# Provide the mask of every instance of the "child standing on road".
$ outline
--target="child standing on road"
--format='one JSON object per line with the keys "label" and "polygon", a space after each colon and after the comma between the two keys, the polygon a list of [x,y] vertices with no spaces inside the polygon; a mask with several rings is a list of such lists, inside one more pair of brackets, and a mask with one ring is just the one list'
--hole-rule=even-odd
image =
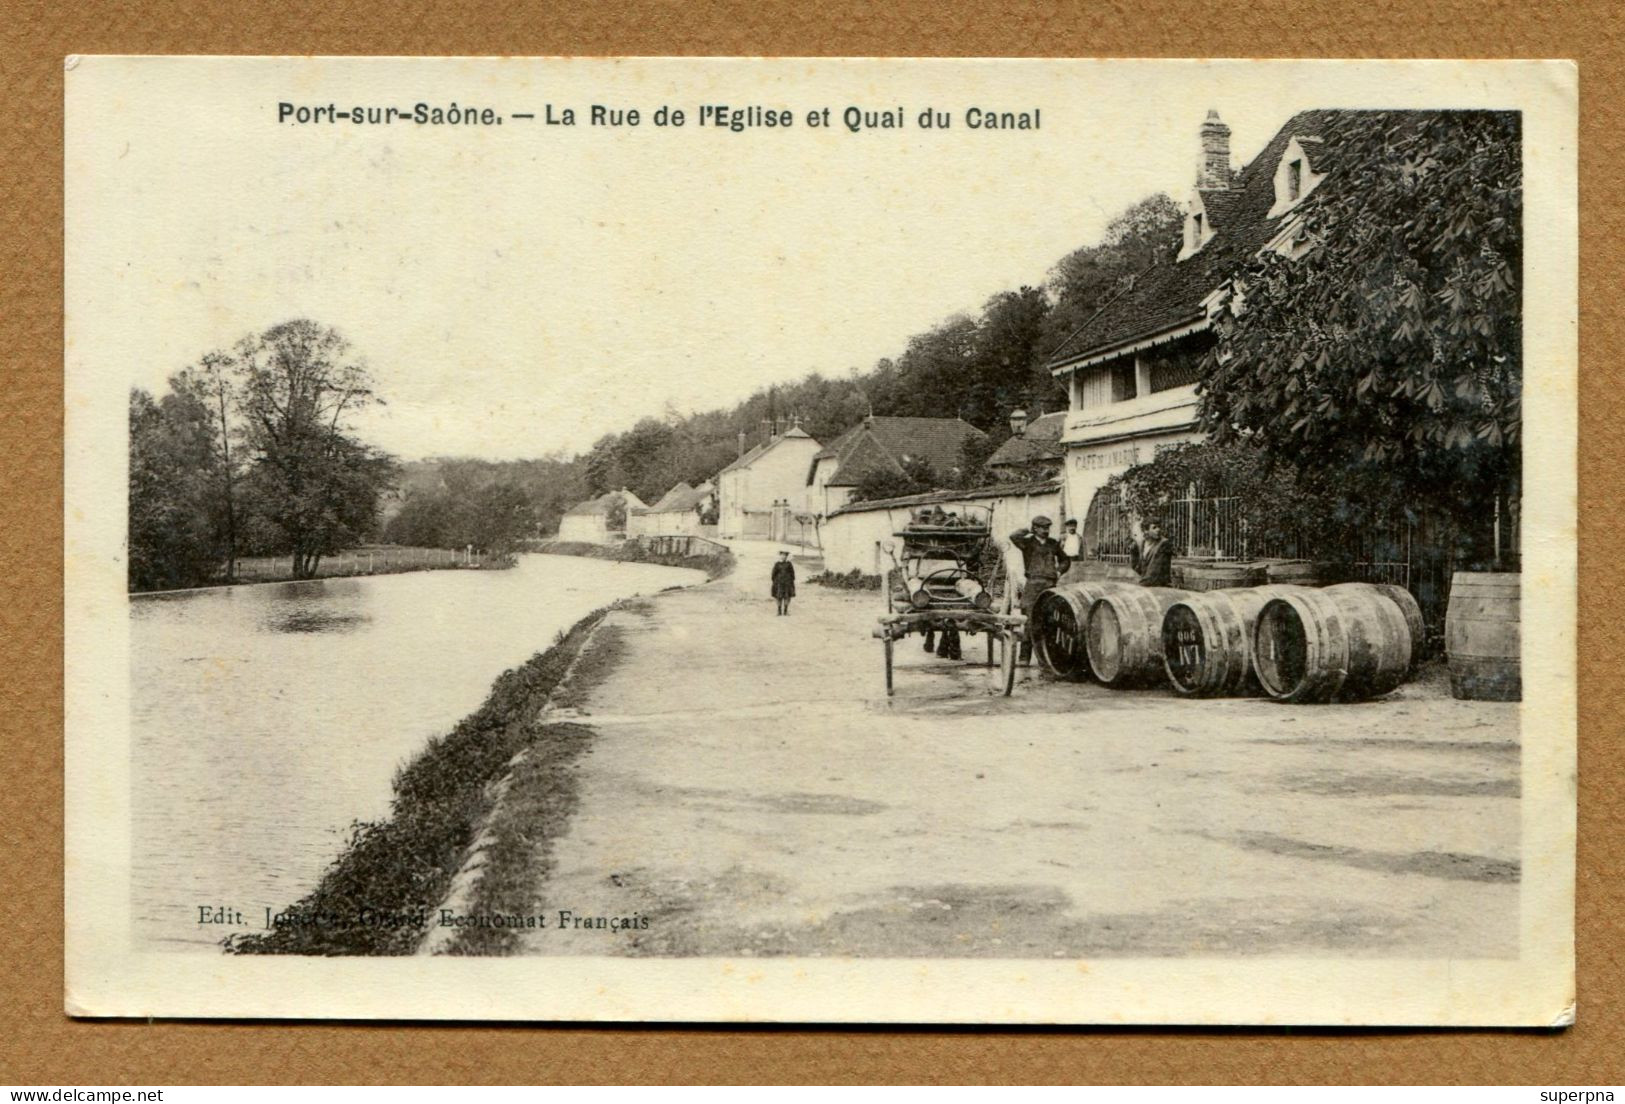
{"label": "child standing on road", "polygon": [[777,604],[777,615],[783,616],[788,615],[791,600],[795,595],[795,574],[788,551],[780,551],[780,560],[773,565],[771,573],[771,593]]}

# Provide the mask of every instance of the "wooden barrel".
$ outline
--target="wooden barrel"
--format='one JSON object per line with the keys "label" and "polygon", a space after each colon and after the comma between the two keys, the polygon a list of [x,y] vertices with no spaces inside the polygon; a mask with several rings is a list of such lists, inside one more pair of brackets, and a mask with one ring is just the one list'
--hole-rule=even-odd
{"label": "wooden barrel", "polygon": [[1165,615],[1162,630],[1163,659],[1167,676],[1175,691],[1182,696],[1234,696],[1260,693],[1252,668],[1251,651],[1253,630],[1265,603],[1292,588],[1281,586],[1262,587],[1220,590],[1190,595],[1172,604]]}
{"label": "wooden barrel", "polygon": [[1089,611],[1095,600],[1111,589],[1125,585],[1119,581],[1102,579],[1096,581],[1063,583],[1044,592],[1035,604],[1028,633],[1040,664],[1053,675],[1066,680],[1083,681],[1090,675],[1086,654],[1084,634]]}
{"label": "wooden barrel", "polygon": [[1426,630],[1421,607],[1412,593],[1406,588],[1391,584],[1371,584],[1397,604],[1405,620],[1411,637],[1411,662],[1407,673],[1413,676],[1422,662],[1426,640]]}
{"label": "wooden barrel", "polygon": [[1072,562],[1068,570],[1059,581],[1059,585],[1083,583],[1120,582],[1137,584],[1139,576],[1128,566],[1098,559],[1081,558]]}
{"label": "wooden barrel", "polygon": [[1096,599],[1090,609],[1085,632],[1086,652],[1091,673],[1102,683],[1117,688],[1158,684],[1167,678],[1163,660],[1162,625],[1168,609],[1191,592],[1170,588],[1129,586],[1112,589]]}
{"label": "wooden barrel", "polygon": [[1520,576],[1516,573],[1484,573],[1458,572],[1453,575],[1445,626],[1445,641],[1453,696],[1463,700],[1521,701],[1520,632]]}
{"label": "wooden barrel", "polygon": [[1266,583],[1266,574],[1263,568],[1253,563],[1192,563],[1186,564],[1183,572],[1184,588],[1193,591],[1208,591],[1232,588],[1248,588]]}
{"label": "wooden barrel", "polygon": [[1312,586],[1319,585],[1323,581],[1321,567],[1313,561],[1305,560],[1268,561],[1265,568],[1267,578],[1270,584],[1287,585]]}
{"label": "wooden barrel", "polygon": [[1254,628],[1253,660],[1260,685],[1268,696],[1286,702],[1359,701],[1390,692],[1404,681],[1411,661],[1410,632],[1398,604],[1369,584],[1346,584],[1323,589],[1297,588],[1266,603]]}

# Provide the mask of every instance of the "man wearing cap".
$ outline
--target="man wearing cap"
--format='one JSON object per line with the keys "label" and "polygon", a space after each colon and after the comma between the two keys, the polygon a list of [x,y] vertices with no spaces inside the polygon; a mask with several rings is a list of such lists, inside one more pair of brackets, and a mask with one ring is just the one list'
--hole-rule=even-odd
{"label": "man wearing cap", "polygon": [[[1039,596],[1046,590],[1054,586],[1070,565],[1070,560],[1059,542],[1050,537],[1051,521],[1047,516],[1040,515],[1032,519],[1030,529],[1018,530],[1010,536],[1011,543],[1023,553],[1025,579],[1020,602],[1021,612],[1030,619]],[[1023,663],[1031,659],[1031,623],[1022,643],[1020,657]]]}

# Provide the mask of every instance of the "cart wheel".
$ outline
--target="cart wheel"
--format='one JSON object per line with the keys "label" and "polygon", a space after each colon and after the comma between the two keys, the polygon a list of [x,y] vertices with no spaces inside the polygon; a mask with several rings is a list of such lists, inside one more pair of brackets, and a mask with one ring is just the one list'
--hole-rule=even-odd
{"label": "cart wheel", "polygon": [[1015,684],[1016,670],[1017,633],[1007,631],[1003,636],[1003,651],[1000,674],[1000,681],[1003,696],[1011,696]]}
{"label": "cart wheel", "polygon": [[889,697],[893,695],[893,658],[894,642],[889,636],[883,640],[886,693]]}

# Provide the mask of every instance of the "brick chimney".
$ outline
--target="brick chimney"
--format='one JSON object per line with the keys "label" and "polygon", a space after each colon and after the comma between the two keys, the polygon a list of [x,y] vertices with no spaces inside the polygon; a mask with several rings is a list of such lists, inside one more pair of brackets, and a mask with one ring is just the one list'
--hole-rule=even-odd
{"label": "brick chimney", "polygon": [[1027,422],[1026,410],[1017,408],[1010,413],[1009,422],[1012,435],[1017,436],[1023,435]]}
{"label": "brick chimney", "polygon": [[1226,189],[1231,186],[1232,178],[1230,159],[1230,128],[1222,122],[1216,110],[1209,110],[1200,128],[1201,156],[1196,184],[1199,189]]}
{"label": "brick chimney", "polygon": [[746,450],[746,432],[742,430],[738,432],[737,451],[737,457],[742,457]]}

